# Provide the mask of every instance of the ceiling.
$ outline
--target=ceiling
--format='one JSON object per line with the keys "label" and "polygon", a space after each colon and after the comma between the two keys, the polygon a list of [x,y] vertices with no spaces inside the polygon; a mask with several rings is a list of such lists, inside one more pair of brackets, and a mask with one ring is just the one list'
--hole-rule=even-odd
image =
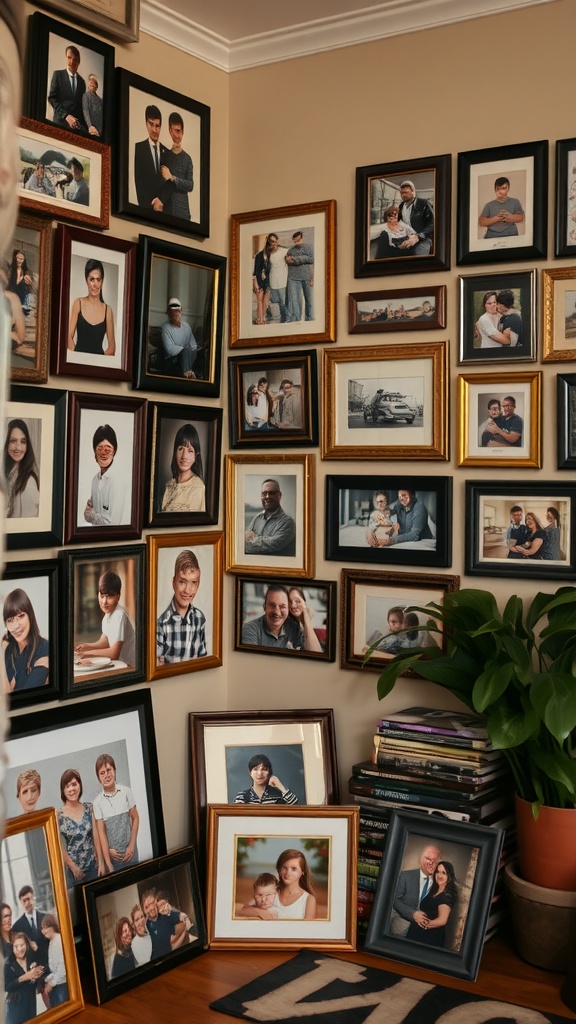
{"label": "ceiling", "polygon": [[263,0],[141,0],[141,30],[225,70],[232,71],[414,31],[431,29],[444,24],[501,13],[557,0],[277,0],[268,4]]}

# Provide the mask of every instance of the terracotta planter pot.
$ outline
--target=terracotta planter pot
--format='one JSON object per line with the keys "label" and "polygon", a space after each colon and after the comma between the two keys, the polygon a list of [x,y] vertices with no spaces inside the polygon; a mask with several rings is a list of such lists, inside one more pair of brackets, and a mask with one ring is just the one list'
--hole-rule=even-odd
{"label": "terracotta planter pot", "polygon": [[520,874],[526,881],[545,888],[576,892],[576,809],[561,809],[542,806],[536,820],[533,816],[531,804],[516,795],[516,814],[518,851]]}
{"label": "terracotta planter pot", "polygon": [[567,971],[573,961],[576,935],[576,892],[564,891],[538,886],[526,881],[518,874],[516,865],[505,866],[505,876],[508,900],[516,947],[520,956],[529,963],[547,970]]}

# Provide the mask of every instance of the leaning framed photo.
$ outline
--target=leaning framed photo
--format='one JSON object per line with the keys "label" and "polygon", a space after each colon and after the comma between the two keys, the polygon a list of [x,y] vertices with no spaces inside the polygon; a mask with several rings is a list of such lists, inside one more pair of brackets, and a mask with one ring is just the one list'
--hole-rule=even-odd
{"label": "leaning framed photo", "polygon": [[208,846],[207,907],[208,939],[211,948],[261,948],[297,949],[308,947],[342,950],[355,949],[356,925],[356,869],[359,811],[357,807],[280,807],[264,809],[253,805],[240,807],[217,804],[208,807]]}
{"label": "leaning framed photo", "polygon": [[421,288],[398,288],[376,291],[349,293],[349,333],[386,333],[398,331],[416,331],[446,327],[446,285]]}
{"label": "leaning framed photo", "polygon": [[148,447],[150,471],[148,475],[147,520],[149,526],[193,526],[218,523],[218,518],[223,410],[210,407],[148,402]]}
{"label": "leaning framed photo", "polygon": [[294,655],[333,661],[335,656],[335,610],[336,584],[332,582],[313,580],[308,581],[283,579],[280,583],[269,578],[263,579],[236,577],[235,649],[265,654],[277,653],[290,656]]}
{"label": "leaning framed photo", "polygon": [[312,455],[226,455],[226,500],[228,529],[226,552],[226,571],[239,572],[249,576],[272,572],[277,577],[312,577],[314,569],[314,546],[312,534],[312,504],[314,492],[314,463]]}
{"label": "leaning framed photo", "polygon": [[[366,952],[470,981],[476,981],[504,837],[503,829],[437,818],[406,810],[393,812],[388,834],[373,907],[364,946]],[[422,898],[420,891],[420,875],[430,873],[420,869],[426,855],[426,867],[434,865],[431,885]],[[415,920],[410,920],[420,904],[426,911]],[[446,924],[434,926],[447,911]]]}
{"label": "leaning framed photo", "polygon": [[314,350],[295,351],[289,350],[289,354],[269,353],[264,357],[260,355],[237,356],[228,358],[230,407],[230,443],[232,448],[270,448],[295,447],[318,444],[318,402],[317,355]]}
{"label": "leaning framed photo", "polygon": [[458,464],[476,466],[541,467],[541,402],[542,372],[462,374],[458,379]]}
{"label": "leaning framed photo", "polygon": [[4,286],[4,295],[10,307],[11,319],[10,376],[12,382],[31,383],[46,383],[48,367],[49,319],[51,288],[51,239],[52,229],[51,222],[21,213],[14,231],[11,256],[0,264],[0,278]]}
{"label": "leaning framed photo", "polygon": [[0,674],[3,680],[2,691],[8,694],[11,709],[57,698],[60,692],[62,676],[60,657],[61,653],[58,620],[60,588],[60,568],[57,558],[5,564],[0,585],[0,602],[3,627],[3,651],[0,660]]}
{"label": "leaning framed photo", "polygon": [[499,576],[514,578],[573,580],[576,569],[576,483],[555,482],[514,481],[513,485],[488,481],[466,481],[466,573],[470,575]]}
{"label": "leaning framed photo", "polygon": [[394,345],[324,350],[322,458],[327,459],[433,459],[446,460],[448,456],[448,344],[444,342],[430,342],[408,346]]}
{"label": "leaning framed photo", "polygon": [[139,37],[140,11],[140,0],[124,0],[121,5],[110,3],[106,5],[106,14],[102,10],[102,4],[97,0],[38,0],[38,5],[56,12],[81,23],[109,37],[127,42],[137,42]]}
{"label": "leaning framed photo", "polygon": [[452,477],[380,474],[367,476],[331,475],[326,477],[326,559],[342,562],[368,562],[379,565],[400,564],[424,567],[450,567],[452,555]]}
{"label": "leaning framed photo", "polygon": [[576,267],[562,267],[543,270],[543,336],[544,340],[542,362],[557,362],[572,361],[576,359]]}
{"label": "leaning framed photo", "polygon": [[541,141],[458,153],[458,192],[457,261],[458,265],[517,261],[524,259],[547,258],[547,217],[548,141]]}
{"label": "leaning framed photo", "polygon": [[[342,583],[340,645],[341,667],[348,669],[366,669],[381,672],[386,663],[403,648],[436,645],[442,641],[437,622],[435,632],[424,629],[433,618],[432,610],[428,615],[413,609],[432,602],[442,606],[444,596],[459,589],[460,577],[452,575],[342,569]],[[366,659],[367,652],[371,648],[370,657]]]}
{"label": "leaning framed photo", "polygon": [[450,265],[450,226],[451,154],[361,167],[356,169],[355,246],[355,277],[375,276],[449,269]]}
{"label": "leaning framed photo", "polygon": [[555,257],[576,257],[576,138],[556,141],[556,185],[555,208]]}
{"label": "leaning framed photo", "polygon": [[231,215],[230,347],[248,347],[336,341],[335,280],[336,240],[336,204],[334,200]]}
{"label": "leaning framed photo", "polygon": [[576,469],[576,374],[557,374],[557,465],[559,469]]}
{"label": "leaning framed photo", "polygon": [[510,362],[534,362],[537,357],[536,309],[537,305],[537,270],[502,272],[461,276],[459,280],[459,364]]}

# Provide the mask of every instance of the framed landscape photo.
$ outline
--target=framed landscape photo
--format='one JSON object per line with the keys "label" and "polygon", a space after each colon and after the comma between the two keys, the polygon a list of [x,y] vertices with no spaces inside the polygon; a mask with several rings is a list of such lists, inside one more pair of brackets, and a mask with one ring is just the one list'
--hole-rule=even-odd
{"label": "framed landscape photo", "polygon": [[324,351],[324,375],[322,454],[323,459],[448,459],[448,383],[447,362],[448,346],[446,342],[429,342],[409,346],[393,345],[358,348],[341,348]]}
{"label": "framed landscape photo", "polygon": [[461,276],[459,280],[459,363],[534,362],[537,357],[536,309],[537,305],[537,270],[502,272]]}
{"label": "framed landscape photo", "polygon": [[60,588],[60,567],[57,559],[46,559],[5,564],[0,585],[0,602],[3,627],[3,649],[0,662],[0,671],[3,681],[2,690],[7,693],[11,709],[55,699],[60,694],[62,682],[60,638],[58,628],[58,619]]}
{"label": "framed landscape photo", "polygon": [[148,447],[150,471],[148,475],[147,508],[147,521],[149,526],[193,526],[218,523],[218,517],[222,430],[222,410],[210,407],[148,402]]}
{"label": "framed landscape photo", "polygon": [[416,331],[446,327],[446,285],[425,288],[398,288],[376,291],[349,293],[349,333],[387,333],[397,331]]}
{"label": "framed landscape photo", "polygon": [[0,279],[4,286],[4,295],[10,307],[11,318],[10,379],[14,382],[39,384],[46,383],[48,368],[49,319],[51,287],[51,223],[40,218],[21,214],[14,232],[11,255],[0,264]]}
{"label": "framed landscape photo", "polygon": [[561,267],[543,270],[543,362],[557,362],[572,361],[576,359],[576,267]]}
{"label": "framed landscape photo", "polygon": [[450,224],[451,154],[441,156],[365,166],[356,169],[355,248],[355,277],[376,276],[450,269]]}
{"label": "framed landscape photo", "polygon": [[541,400],[542,372],[462,374],[458,379],[458,464],[476,466],[541,467]]}
{"label": "framed landscape photo", "polygon": [[336,341],[335,282],[336,247],[336,201],[325,201],[231,215],[230,347],[250,347]]}
{"label": "framed landscape photo", "polygon": [[457,261],[458,265],[517,261],[524,259],[547,258],[547,244],[548,141],[541,141],[458,153],[458,194]]}
{"label": "framed landscape photo", "polygon": [[576,469],[576,374],[557,374],[557,464],[559,469]]}
{"label": "framed landscape photo", "polygon": [[230,408],[230,443],[232,448],[268,448],[295,447],[318,444],[318,398],[317,353],[313,350],[289,352],[228,357]]}
{"label": "framed landscape photo", "polygon": [[140,0],[123,0],[122,4],[114,3],[106,4],[106,14],[102,9],[102,4],[97,0],[38,0],[38,5],[77,21],[109,37],[127,42],[137,42],[139,37],[140,9]]}
{"label": "framed landscape photo", "polygon": [[298,578],[293,581],[287,579],[277,582],[269,578],[263,579],[236,577],[235,649],[265,654],[277,653],[291,656],[295,655],[329,661],[334,660],[335,652],[335,609],[336,583],[315,580],[305,581]]}
{"label": "framed landscape photo", "polygon": [[576,257],[576,138],[557,140],[556,145],[556,183],[555,206],[555,257]]}
{"label": "framed landscape photo", "polygon": [[116,147],[117,163],[114,187],[114,210],[116,214],[152,224],[161,230],[175,230],[199,238],[209,237],[210,189],[210,107],[194,99],[118,67],[116,71],[116,91],[118,106]]}

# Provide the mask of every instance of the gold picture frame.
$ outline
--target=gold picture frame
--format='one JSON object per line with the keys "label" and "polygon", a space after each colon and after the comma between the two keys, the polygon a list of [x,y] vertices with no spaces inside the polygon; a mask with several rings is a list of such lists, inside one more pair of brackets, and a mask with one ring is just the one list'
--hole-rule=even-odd
{"label": "gold picture frame", "polygon": [[[543,270],[543,362],[564,362],[576,360],[576,266]],[[560,305],[563,299],[564,315],[560,315]],[[569,313],[569,305],[571,304],[573,312]]]}
{"label": "gold picture frame", "polygon": [[[463,374],[458,377],[458,466],[541,467],[541,401],[542,371],[524,371],[515,373],[501,373]],[[517,440],[518,428],[521,436]]]}

